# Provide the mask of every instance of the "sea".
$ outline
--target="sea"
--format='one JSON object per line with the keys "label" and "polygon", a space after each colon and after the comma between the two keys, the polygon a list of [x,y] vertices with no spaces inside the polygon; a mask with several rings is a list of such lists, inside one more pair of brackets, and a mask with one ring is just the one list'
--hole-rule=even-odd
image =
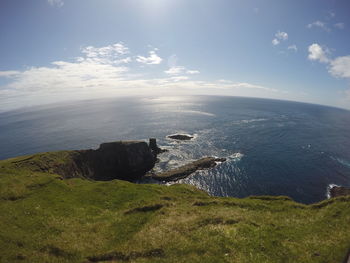
{"label": "sea", "polygon": [[[160,162],[155,166],[155,171],[162,171],[180,166],[205,156],[225,157],[228,161],[218,164],[214,169],[198,171],[187,178],[174,182],[193,185],[215,196],[246,197],[252,195],[286,195],[297,201],[308,204],[326,199],[330,185],[350,186],[350,111],[331,107],[303,103],[265,99],[212,96],[186,96],[156,97],[148,96],[99,99],[34,107],[0,113],[0,159],[48,151],[97,148],[101,143],[122,140],[147,140],[152,137],[156,138],[159,146],[169,150],[159,156]],[[193,135],[194,139],[190,141],[173,141],[166,136],[177,133]],[[151,181],[142,181],[141,183],[156,183]]]}

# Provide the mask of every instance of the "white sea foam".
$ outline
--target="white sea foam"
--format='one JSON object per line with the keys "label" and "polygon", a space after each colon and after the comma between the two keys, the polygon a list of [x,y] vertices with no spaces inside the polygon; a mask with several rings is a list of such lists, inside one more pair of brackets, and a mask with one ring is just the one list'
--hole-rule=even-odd
{"label": "white sea foam", "polygon": [[[224,162],[222,161],[215,161],[216,165],[222,164]],[[221,157],[217,156],[213,155],[214,158],[223,158]]]}
{"label": "white sea foam", "polygon": [[243,124],[241,123],[246,124],[256,122],[261,122],[269,120],[265,118],[258,118],[256,119],[247,119],[233,122],[233,124]]}
{"label": "white sea foam", "polygon": [[334,184],[330,184],[327,186],[326,195],[327,199],[330,199],[331,197],[330,192],[333,187],[339,187],[339,185]]}
{"label": "white sea foam", "polygon": [[208,116],[215,117],[216,115],[212,113],[202,111],[190,110],[172,110],[171,112],[187,113],[199,115],[203,115]]}
{"label": "white sea foam", "polygon": [[244,123],[259,122],[263,121],[267,121],[268,119],[263,118],[259,118],[257,119],[243,120],[240,122]]}
{"label": "white sea foam", "polygon": [[339,158],[331,156],[331,160],[332,159],[345,166],[350,167],[350,162],[346,160]]}
{"label": "white sea foam", "polygon": [[245,155],[239,152],[238,152],[236,153],[235,153],[229,156],[228,159],[235,161],[240,161],[244,156]]}

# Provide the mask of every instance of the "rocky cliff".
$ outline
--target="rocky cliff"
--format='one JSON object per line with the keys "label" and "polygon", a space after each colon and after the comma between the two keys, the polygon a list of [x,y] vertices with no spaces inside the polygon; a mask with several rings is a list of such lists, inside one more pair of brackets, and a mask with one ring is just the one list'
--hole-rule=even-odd
{"label": "rocky cliff", "polygon": [[87,150],[72,151],[72,157],[70,162],[65,162],[54,167],[54,172],[60,175],[64,178],[80,177],[103,181],[106,180],[120,179],[130,181],[141,178],[145,173],[153,168],[155,164],[156,157],[146,142],[142,141],[117,141],[119,142],[104,143],[96,150],[91,149]]}
{"label": "rocky cliff", "polygon": [[350,188],[339,186],[335,186],[330,189],[330,197],[336,197],[350,195]]}

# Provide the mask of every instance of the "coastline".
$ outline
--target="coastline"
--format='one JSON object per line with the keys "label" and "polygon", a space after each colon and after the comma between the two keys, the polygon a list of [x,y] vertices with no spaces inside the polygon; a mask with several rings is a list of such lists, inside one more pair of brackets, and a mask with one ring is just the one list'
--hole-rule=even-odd
{"label": "coastline", "polygon": [[[295,262],[341,262],[348,254],[348,246],[350,239],[348,224],[350,217],[350,196],[341,196],[310,205],[298,203],[285,196],[253,196],[245,198],[221,197],[213,197],[193,186],[176,184],[169,186],[153,184],[138,184],[114,178],[101,180],[92,174],[101,156],[111,161],[106,155],[122,152],[132,156],[147,157],[151,151],[146,142],[116,142],[108,143],[96,150],[65,151],[44,153],[13,158],[0,161],[0,224],[5,227],[0,228],[0,262],[89,262],[112,261],[153,262],[196,262],[206,260],[212,262],[261,262],[261,257],[269,260],[266,262],[281,262],[288,258]],[[154,164],[156,156],[152,155],[152,160],[137,158],[131,163],[129,158],[125,159],[132,172],[127,174],[134,176],[138,162]],[[117,168],[113,166],[120,162],[108,162],[110,172]],[[83,160],[89,160],[89,165],[78,162]]]}

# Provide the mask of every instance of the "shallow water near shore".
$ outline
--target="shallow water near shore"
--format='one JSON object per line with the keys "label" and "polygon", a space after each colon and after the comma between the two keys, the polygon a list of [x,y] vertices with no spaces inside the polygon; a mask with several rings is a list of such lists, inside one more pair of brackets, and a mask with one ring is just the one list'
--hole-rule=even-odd
{"label": "shallow water near shore", "polygon": [[[128,140],[156,138],[160,146],[170,150],[159,156],[160,161],[155,170],[160,171],[176,167],[205,156],[227,157],[227,161],[218,165],[214,169],[197,172],[191,176],[178,182],[195,185],[213,195],[243,197],[251,195],[287,195],[300,202],[307,203],[317,202],[326,198],[328,185],[332,184],[350,186],[350,111],[316,105],[273,100],[207,96],[124,98],[85,101],[40,107],[0,113],[0,159],[46,151],[73,149],[97,148],[100,143],[119,140]],[[176,133],[195,135],[192,141],[174,141],[165,136]]]}

